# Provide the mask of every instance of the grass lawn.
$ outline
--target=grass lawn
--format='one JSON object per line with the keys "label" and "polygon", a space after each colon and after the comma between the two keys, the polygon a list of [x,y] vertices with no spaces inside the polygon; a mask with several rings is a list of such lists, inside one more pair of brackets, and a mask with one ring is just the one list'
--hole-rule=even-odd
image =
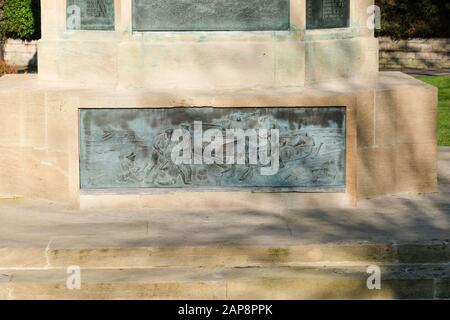
{"label": "grass lawn", "polygon": [[423,77],[418,77],[418,79],[430,84],[439,88],[439,102],[438,106],[439,110],[438,131],[438,141],[439,145],[444,146],[450,146],[450,76],[427,76]]}

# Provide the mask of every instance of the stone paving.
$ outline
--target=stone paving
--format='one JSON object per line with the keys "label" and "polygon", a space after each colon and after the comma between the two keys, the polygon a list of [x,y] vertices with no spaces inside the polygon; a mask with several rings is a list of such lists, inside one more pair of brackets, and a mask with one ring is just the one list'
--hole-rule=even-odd
{"label": "stone paving", "polygon": [[[420,195],[401,195],[361,201],[358,208],[338,209],[300,209],[280,212],[232,210],[169,212],[153,210],[123,210],[71,211],[56,203],[3,198],[0,203],[0,299],[401,299],[405,298],[450,299],[450,148],[441,148],[439,154],[439,193]],[[73,265],[82,267],[82,290],[68,290],[65,285],[67,277],[67,267]],[[382,272],[382,290],[367,290],[367,266],[376,264]]]}

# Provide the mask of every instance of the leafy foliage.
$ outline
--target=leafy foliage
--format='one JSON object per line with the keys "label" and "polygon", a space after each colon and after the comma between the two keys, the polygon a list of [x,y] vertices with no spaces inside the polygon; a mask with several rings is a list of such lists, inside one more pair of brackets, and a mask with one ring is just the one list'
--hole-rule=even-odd
{"label": "leafy foliage", "polygon": [[17,72],[16,68],[13,67],[8,65],[3,61],[0,60],[0,77],[5,74],[10,74],[15,73]]}
{"label": "leafy foliage", "polygon": [[389,36],[395,39],[424,38],[440,37],[445,38],[450,37],[450,25],[449,21],[450,11],[450,2],[446,0],[376,0],[376,4],[381,7],[382,23],[382,30],[377,33],[381,36]]}
{"label": "leafy foliage", "polygon": [[[4,0],[0,0],[0,46],[4,36],[2,32],[1,31],[1,26],[3,19],[3,15],[4,17],[3,12],[4,2],[5,2]],[[1,59],[1,55],[0,53],[0,57]],[[1,51],[1,46],[0,49]]]}
{"label": "leafy foliage", "polygon": [[29,40],[38,39],[40,36],[40,0],[0,0],[0,5],[2,13],[0,13],[0,35],[4,38],[11,38],[25,40]]}

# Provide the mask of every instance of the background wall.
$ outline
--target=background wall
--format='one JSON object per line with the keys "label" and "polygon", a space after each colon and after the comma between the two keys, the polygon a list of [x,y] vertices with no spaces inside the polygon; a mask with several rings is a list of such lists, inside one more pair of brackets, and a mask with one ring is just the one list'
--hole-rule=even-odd
{"label": "background wall", "polygon": [[5,43],[3,49],[3,57],[5,61],[8,65],[20,67],[25,67],[33,69],[37,66],[37,41],[24,41],[20,40],[8,39]]}
{"label": "background wall", "polygon": [[401,40],[397,41],[387,37],[379,38],[380,44],[380,69],[403,69],[407,68],[416,69],[450,69],[450,39],[419,39]]}

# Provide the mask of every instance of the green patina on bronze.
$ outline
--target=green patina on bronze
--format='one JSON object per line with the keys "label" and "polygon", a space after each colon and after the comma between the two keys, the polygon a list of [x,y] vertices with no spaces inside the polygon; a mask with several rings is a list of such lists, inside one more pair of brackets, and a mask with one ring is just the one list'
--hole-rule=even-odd
{"label": "green patina on bronze", "polygon": [[[310,108],[240,108],[180,107],[181,108],[129,109],[81,109],[80,114],[80,180],[82,189],[139,188],[164,188],[190,190],[240,190],[247,189],[258,191],[341,192],[345,190],[346,146],[346,108],[336,107]],[[246,164],[216,164],[194,163],[178,165],[172,162],[171,153],[178,141],[173,143],[172,139],[175,129],[185,129],[195,138],[194,122],[201,121],[203,133],[210,129],[216,130],[225,136],[228,129],[248,130],[275,129],[279,130],[279,169],[274,175],[261,175],[261,168],[267,165],[249,163],[249,147],[250,141],[246,142]],[[206,150],[208,145],[200,140],[200,150]],[[223,147],[225,156],[230,144],[224,142]],[[256,145],[261,148],[261,137]],[[236,145],[233,150],[237,151]]]}
{"label": "green patina on bronze", "polygon": [[307,29],[316,29],[339,28],[344,28],[349,26],[349,12],[350,14],[349,0],[307,0]]}
{"label": "green patina on bronze", "polygon": [[289,0],[172,0],[133,0],[133,30],[138,31],[253,31],[276,30],[289,30]]}
{"label": "green patina on bronze", "polygon": [[[132,18],[134,31],[265,31],[288,30],[290,26],[290,0],[248,0],[244,1],[238,0],[133,0],[133,11]],[[79,12],[80,16],[80,24],[76,27],[68,27],[69,29],[90,30],[103,30],[110,31],[114,30],[114,0],[67,0],[67,18]],[[349,26],[349,0],[307,0],[306,10],[307,20],[307,29],[341,28]]]}
{"label": "green patina on bronze", "polygon": [[[67,0],[67,13],[68,29],[89,30],[97,30],[112,31],[115,29],[114,22],[115,24],[114,0]],[[80,14],[80,22],[79,26],[75,26],[71,21],[71,16],[75,15]]]}

